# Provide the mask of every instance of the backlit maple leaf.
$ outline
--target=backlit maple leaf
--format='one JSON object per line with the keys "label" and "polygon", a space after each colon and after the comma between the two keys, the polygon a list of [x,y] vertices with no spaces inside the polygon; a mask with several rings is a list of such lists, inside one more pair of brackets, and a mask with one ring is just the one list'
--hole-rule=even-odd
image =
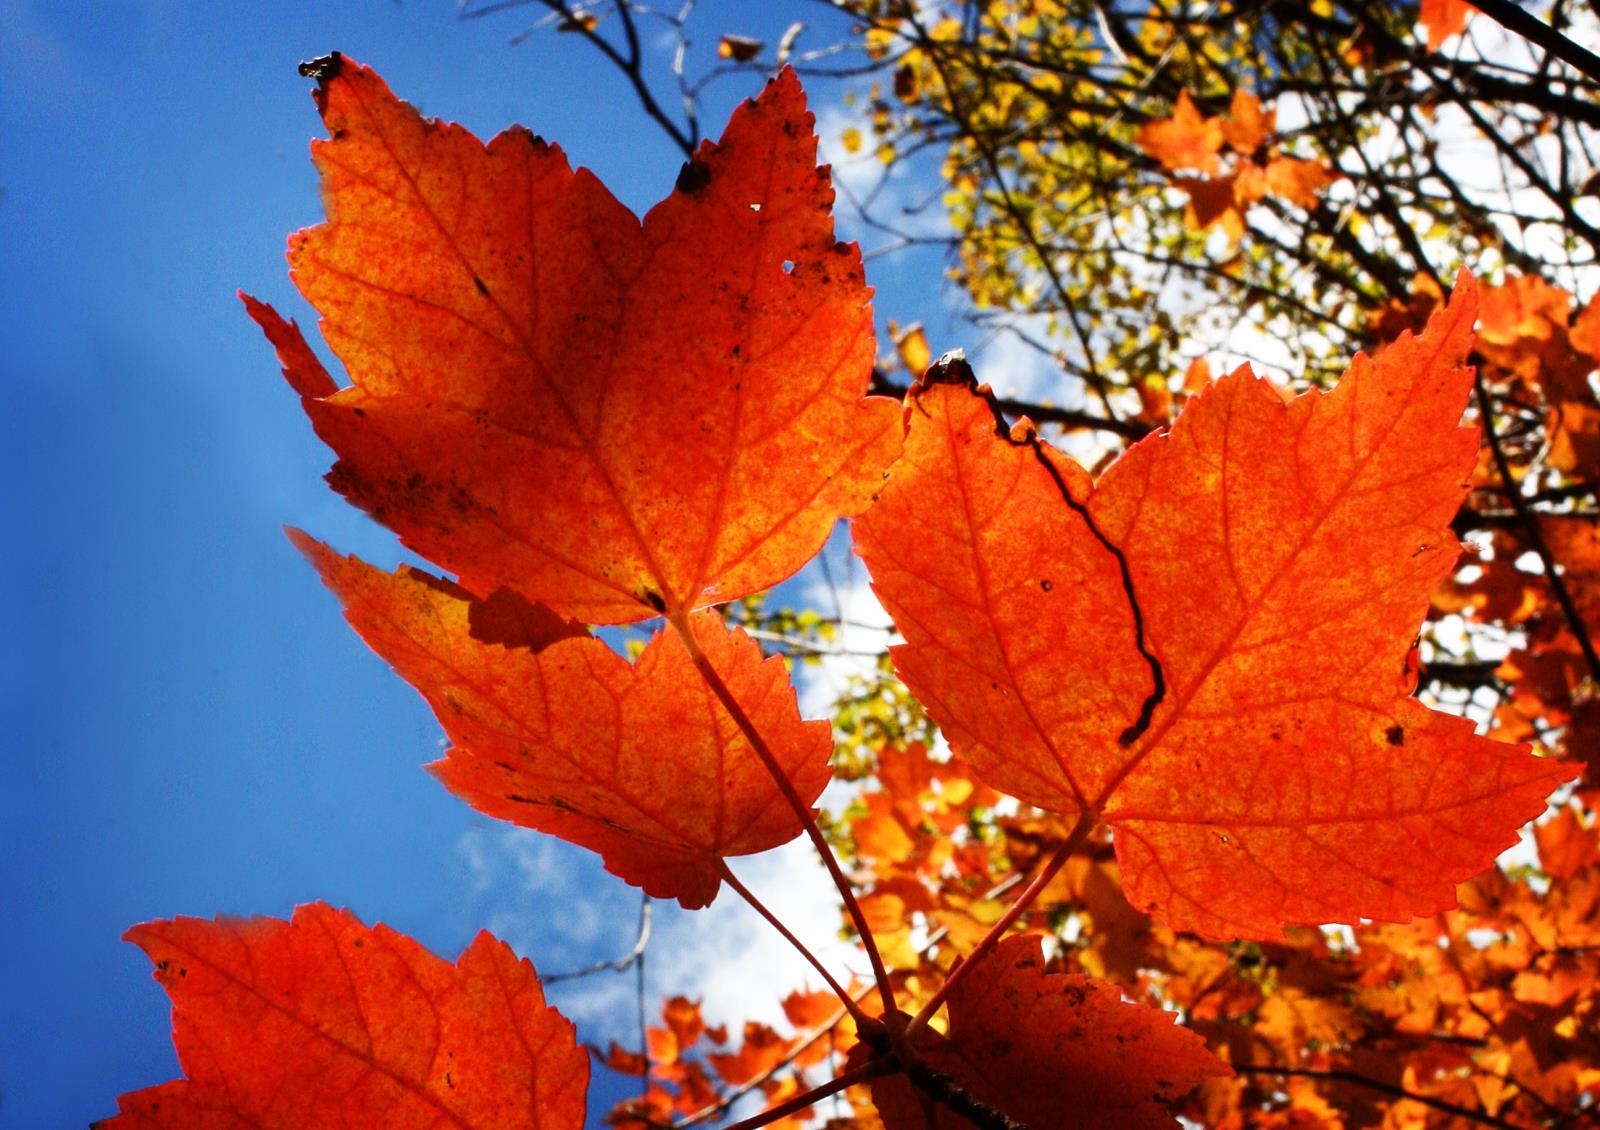
{"label": "backlit maple leaf", "polygon": [[1431,592],[1453,567],[1458,547],[1447,526],[1465,493],[1478,438],[1458,425],[1472,385],[1465,357],[1476,307],[1471,280],[1463,275],[1456,297],[1420,337],[1403,336],[1374,361],[1359,354],[1336,391],[1285,399],[1243,367],[1192,399],[1171,430],[1143,439],[1093,484],[1081,468],[1020,425],[1008,432],[962,362],[935,368],[907,399],[908,443],[879,502],[857,525],[859,548],[906,643],[894,650],[897,667],[954,747],[990,783],[1042,808],[1089,813],[1112,824],[1129,899],[1178,927],[1217,937],[1279,937],[1284,924],[1407,918],[1452,906],[1454,884],[1487,867],[1573,769],[1474,735],[1470,721],[1429,710],[1410,695],[1406,661]]}
{"label": "backlit maple leaf", "polygon": [[[721,857],[764,851],[798,836],[802,826],[739,728],[697,674],[684,645],[670,631],[656,636],[633,665],[585,630],[505,589],[487,599],[410,568],[389,574],[295,532],[293,538],[345,604],[347,618],[364,639],[426,697],[454,744],[431,769],[447,787],[486,814],[557,835],[601,853],[609,870],[657,897],[676,898],[688,909],[706,906],[720,889]],[[692,630],[713,665],[746,709],[804,803],[812,803],[829,780],[832,739],[827,722],[802,722],[781,658],[763,659],[757,644],[710,612],[693,616]]]}
{"label": "backlit maple leaf", "polygon": [[1428,50],[1435,53],[1451,38],[1464,32],[1469,17],[1475,10],[1474,6],[1466,0],[1420,0],[1418,21],[1428,29]]}
{"label": "backlit maple leaf", "polygon": [[[954,1080],[974,1098],[1010,1116],[1030,1130],[1168,1130],[1179,1125],[1165,1107],[1208,1077],[1227,1076],[1231,1071],[1207,1050],[1202,1037],[1176,1025],[1173,1014],[1123,1001],[1117,987],[1079,974],[1046,973],[1039,935],[1007,937],[949,994],[949,1036],[929,1033],[918,1047],[932,1068]],[[871,1094],[888,1130],[970,1130],[973,1124],[912,1087],[905,1074],[874,1080]]]}
{"label": "backlit maple leaf", "polygon": [[125,936],[146,950],[173,1002],[174,1036],[185,1079],[121,1096],[119,1116],[98,1124],[104,1130],[313,1130],[333,1126],[395,1130],[430,1127],[487,1128],[534,1125],[543,1130],[581,1130],[589,1066],[571,1024],[546,1004],[534,967],[485,932],[478,935],[453,966],[386,926],[366,927],[348,912],[317,903],[299,907],[290,922],[268,918],[206,920],[186,918],[135,926]]}
{"label": "backlit maple leaf", "polygon": [[668,197],[639,222],[588,171],[571,171],[561,150],[518,128],[483,144],[461,127],[424,119],[364,66],[338,59],[323,67],[318,103],[332,137],[313,146],[330,220],[291,239],[292,277],[322,316],[321,330],[355,383],[337,390],[292,325],[252,302],[319,434],[340,455],[329,481],[419,551],[483,593],[505,584],[587,623],[618,623],[720,603],[784,580],[819,549],[837,518],[865,507],[900,441],[893,401],[863,397],[875,353],[870,308],[858,248],[833,240],[829,175],[815,166],[815,140],[798,81],[788,70],[735,112],[720,143],[704,143]]}
{"label": "backlit maple leaf", "polygon": [[1171,118],[1149,122],[1139,130],[1136,141],[1145,153],[1159,162],[1167,170],[1191,169],[1210,174],[1218,169],[1217,154],[1225,137],[1221,119],[1204,117],[1185,91],[1180,93]]}

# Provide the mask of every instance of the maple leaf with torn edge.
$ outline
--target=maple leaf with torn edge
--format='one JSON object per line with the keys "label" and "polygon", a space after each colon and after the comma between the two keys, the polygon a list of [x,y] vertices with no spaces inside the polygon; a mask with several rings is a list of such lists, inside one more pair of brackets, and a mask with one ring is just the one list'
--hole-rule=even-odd
{"label": "maple leaf with torn edge", "polygon": [[534,967],[486,932],[480,933],[453,965],[383,925],[367,928],[349,912],[315,902],[298,908],[291,919],[179,919],[136,925],[124,936],[146,950],[173,1002],[174,1037],[185,1078],[121,1096],[119,1115],[95,1125],[102,1130],[315,1130],[332,1125],[377,1130],[422,1130],[444,1124],[461,1128],[504,1128],[534,1123],[542,1130],[582,1130],[589,1068],[571,1023],[546,1004]]}
{"label": "maple leaf with torn edge", "polygon": [[[387,573],[292,530],[291,537],[343,602],[349,622],[368,644],[424,695],[454,744],[429,770],[478,811],[569,840],[603,855],[607,869],[655,897],[676,899],[689,910],[709,905],[720,887],[722,857],[765,851],[799,836],[801,824],[741,731],[698,675],[682,642],[671,632],[658,633],[633,665],[586,630],[504,588],[483,601],[461,588],[411,568]],[[829,780],[832,737],[828,722],[803,722],[781,658],[763,658],[756,643],[709,612],[692,616],[692,629],[707,657],[744,706],[803,802],[812,804]]]}
{"label": "maple leaf with torn edge", "polygon": [[1212,937],[1279,938],[1286,924],[1409,918],[1453,906],[1454,885],[1487,867],[1574,768],[1475,735],[1471,721],[1427,709],[1410,694],[1406,661],[1432,591],[1452,568],[1459,546],[1447,526],[1464,496],[1478,449],[1476,431],[1458,426],[1473,384],[1465,358],[1476,310],[1473,282],[1463,273],[1452,301],[1417,338],[1405,334],[1374,360],[1358,354],[1338,388],[1286,400],[1243,367],[1193,397],[1171,429],[1142,439],[1096,482],[1022,423],[1008,430],[963,361],[936,366],[906,399],[907,446],[876,506],[857,522],[858,549],[906,642],[893,650],[898,670],[960,755],[990,784],[1044,809],[1087,813],[1111,825],[1129,900],[1173,925]]}
{"label": "maple leaf with torn edge", "polygon": [[586,623],[620,623],[722,603],[786,579],[819,550],[837,518],[865,508],[901,441],[894,401],[864,396],[876,350],[859,249],[834,241],[828,171],[815,165],[816,142],[798,79],[788,70],[736,110],[720,143],[705,142],[682,171],[675,191],[639,222],[587,170],[571,171],[561,150],[516,127],[483,144],[461,127],[424,119],[367,68],[340,58],[320,69],[317,102],[332,137],[313,144],[330,220],[290,239],[292,278],[322,316],[321,331],[355,383],[339,390],[293,326],[253,299],[246,306],[272,342],[318,433],[340,456],[329,482],[421,553],[481,593],[506,585]]}

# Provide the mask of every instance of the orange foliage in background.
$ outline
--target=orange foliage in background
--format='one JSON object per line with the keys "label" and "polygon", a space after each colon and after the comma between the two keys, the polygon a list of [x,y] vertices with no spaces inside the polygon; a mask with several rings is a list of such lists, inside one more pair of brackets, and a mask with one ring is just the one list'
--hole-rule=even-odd
{"label": "orange foliage in background", "polygon": [[[1271,141],[1276,136],[1276,110],[1263,108],[1254,95],[1242,88],[1235,92],[1227,117],[1203,117],[1185,92],[1180,97],[1171,118],[1147,123],[1136,136],[1140,148],[1169,172],[1195,170],[1202,176],[1173,176],[1172,184],[1188,193],[1187,217],[1191,225],[1202,231],[1219,224],[1233,241],[1245,232],[1244,211],[1269,195],[1300,208],[1314,208],[1320,193],[1340,175],[1323,161],[1283,155]],[[1218,155],[1225,142],[1234,155],[1229,168],[1222,171]]]}

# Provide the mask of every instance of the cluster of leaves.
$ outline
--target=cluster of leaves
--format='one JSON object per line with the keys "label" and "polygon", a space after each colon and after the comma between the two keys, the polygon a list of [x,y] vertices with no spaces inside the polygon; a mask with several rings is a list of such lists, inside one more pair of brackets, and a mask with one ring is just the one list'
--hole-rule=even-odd
{"label": "cluster of leaves", "polygon": [[[1591,813],[1574,803],[1534,829],[1540,861],[1509,874],[1494,871],[1462,887],[1458,909],[1399,925],[1368,923],[1347,931],[1290,930],[1284,939],[1245,945],[1209,943],[1136,913],[1121,894],[1120,868],[1107,838],[1098,836],[1062,869],[1018,924],[1054,936],[1062,968],[1115,982],[1129,998],[1177,1010],[1235,1068],[1234,1076],[1207,1081],[1179,1109],[1202,1126],[1429,1126],[1471,1121],[1520,1126],[1575,1125],[1600,1076],[1600,1046],[1592,1036],[1600,1015],[1600,832]],[[864,796],[851,814],[858,859],[871,877],[872,898],[903,905],[934,947],[903,946],[903,992],[914,1000],[944,983],[955,955],[970,949],[998,915],[996,899],[1057,852],[1070,830],[1061,818],[1038,812],[1001,813],[959,764],[937,764],[914,747],[885,751],[880,789]]]}
{"label": "cluster of leaves", "polygon": [[[864,1127],[1159,1127],[1181,1112],[1214,1125],[1425,1125],[1433,1115],[1538,1126],[1590,1116],[1600,1083],[1592,993],[1600,885],[1593,817],[1573,806],[1538,830],[1542,869],[1475,879],[1573,771],[1417,700],[1416,628],[1458,559],[1450,521],[1475,482],[1524,508],[1580,500],[1585,382],[1557,377],[1594,362],[1584,322],[1513,286],[1487,292],[1483,375],[1465,365],[1479,308],[1470,276],[1374,315],[1373,326],[1413,322],[1374,360],[1359,356],[1336,391],[1291,397],[1242,369],[1192,391],[1182,415],[1094,477],[1001,407],[958,356],[933,364],[900,404],[867,395],[875,346],[858,250],[833,240],[831,198],[797,80],[786,71],[685,164],[674,192],[639,222],[556,148],[518,129],[483,144],[460,128],[424,120],[365,69],[335,56],[311,68],[330,139],[315,146],[331,220],[291,240],[294,274],[353,384],[340,389],[292,323],[247,298],[319,434],[339,455],[329,483],[454,579],[407,568],[387,573],[295,534],[363,637],[425,695],[454,744],[433,772],[479,810],[580,843],[649,895],[704,907],[725,884],[789,936],[724,862],[807,834],[834,878],[872,981],[847,985],[807,953],[830,991],[784,1002],[797,1037],[748,1024],[737,1049],[677,997],[638,1053],[613,1046],[604,1061],[644,1076],[645,1094],[611,1118],[638,1127],[709,1120],[758,1090],[768,1108],[741,1126],[803,1119],[818,1100],[844,1091]],[[126,1096],[116,1126],[581,1125],[585,1059],[527,963],[484,935],[452,967],[392,933],[315,905],[284,921],[155,923],[132,930],[173,995],[184,1080]],[[714,610],[793,575],[843,517],[855,517],[854,539],[905,642],[844,714],[852,772],[877,780],[825,834],[811,809],[830,776],[831,729],[800,717],[784,663]],[[1577,754],[1589,676],[1555,661],[1563,630],[1582,653],[1591,588],[1550,566],[1521,568],[1528,663],[1567,675],[1563,721],[1543,699],[1530,733]],[[1571,461],[1500,439],[1491,415],[1487,461],[1461,412],[1487,383],[1570,433]],[[1234,178],[1281,163],[1259,102],[1232,97]],[[1484,615],[1507,582],[1457,575],[1432,616]],[[588,627],[659,619],[663,627],[630,663]],[[928,54],[895,89],[911,105],[938,80],[955,105],[942,57]],[[778,612],[775,651],[822,625]],[[929,756],[934,725],[954,756]],[[735,619],[771,621],[751,603]]]}
{"label": "cluster of leaves", "polygon": [[[1060,238],[1052,208],[1077,196],[1104,206],[1090,218],[1121,222],[1127,271],[1151,302],[1175,276],[1196,275],[1225,319],[1243,315],[1306,347],[1301,373],[1318,382],[1341,340],[1389,341],[1439,306],[1438,272],[1457,262],[1512,265],[1505,285],[1485,289],[1479,404],[1489,437],[1455,530],[1470,539],[1468,566],[1437,591],[1422,637],[1424,695],[1493,723],[1497,737],[1532,741],[1593,766],[1592,701],[1599,670],[1591,651],[1595,453],[1580,448],[1594,400],[1586,315],[1563,289],[1545,281],[1594,261],[1595,241],[1580,199],[1592,190],[1595,70],[1578,47],[1546,34],[1528,64],[1496,39],[1496,23],[1474,20],[1480,42],[1466,41],[1471,5],[1428,0],[1419,9],[1365,4],[1210,6],[1202,14],[1159,3],[1146,6],[1010,3],[945,5],[850,4],[872,71],[883,75],[869,96],[873,149],[888,164],[945,146],[961,263],[985,254],[985,239],[1004,247],[996,262],[1024,285],[996,292],[996,274],[958,270],[983,319],[1053,312],[1055,333],[1073,336],[1072,296],[1080,298],[1106,383],[1137,390],[1139,414],[1129,421],[1008,402],[1007,409],[1124,436],[1161,423],[1210,376],[1202,353],[1178,389],[1169,384],[1178,364],[1151,364],[1144,342],[1107,332],[1101,280],[1072,293],[1075,265],[1107,249],[1103,228],[1080,227],[1089,238]],[[1236,154],[1219,183],[1248,161],[1258,170],[1280,155],[1245,132],[1234,147],[1223,132],[1232,122],[1264,119],[1251,87],[1274,93],[1310,120],[1281,137],[1341,176],[1350,193],[1317,210],[1256,209],[1238,247],[1210,244],[1166,257],[1160,233],[1176,231],[1166,194],[1139,188],[1172,180],[1151,142],[1200,97],[1213,113],[1191,112],[1199,138],[1196,171],[1225,146]],[[1382,1023],[1351,1029],[1344,1063],[1291,1076],[1301,1097],[1318,1094],[1366,1120],[1427,1117],[1425,1097],[1374,1113],[1373,1099],[1406,1092]],[[854,679],[840,723],[856,763],[870,767],[882,751],[925,736],[914,701],[887,671]],[[1175,334],[1161,309],[1129,326],[1151,326],[1152,349],[1238,348],[1191,318]],[[886,890],[886,907],[907,906],[917,940],[946,929],[948,890],[912,898],[900,881]],[[1253,267],[1290,261],[1283,241],[1296,234],[1314,252],[1293,265],[1302,305],[1276,306]],[[1509,1117],[1560,1126],[1584,1116],[1558,1105],[1543,1107],[1537,1087]],[[1480,904],[1475,945],[1520,930],[1514,904],[1497,921],[1494,901]],[[1477,137],[1469,176],[1434,136],[1441,126]],[[1410,968],[1435,969],[1451,935],[1417,932]],[[903,366],[915,376],[928,353],[920,326],[894,334]],[[1483,1084],[1483,1101],[1465,1101],[1454,1117],[1493,1123],[1498,1101]],[[1282,1109],[1286,1093],[1270,1086],[1246,1097],[1244,1109]],[[1548,293],[1546,317],[1512,332],[1538,291]],[[1584,784],[1566,821],[1591,821],[1592,787]],[[985,922],[999,914],[992,898],[962,890]],[[1065,371],[1093,386],[1094,373],[1056,349]],[[1575,1071],[1594,1060],[1588,1045],[1564,1046]],[[1506,881],[1540,890],[1540,874],[1513,868]],[[1579,15],[1558,2],[1549,16],[1557,33]],[[962,220],[974,198],[990,209],[984,224]],[[1119,340],[1131,341],[1133,363],[1118,368]],[[1016,871],[991,888],[996,896],[1015,889]],[[1126,155],[1130,176],[1101,176]],[[1514,338],[1525,336],[1520,361],[1504,357]],[[854,128],[842,140],[854,152],[865,140]],[[940,86],[951,75],[965,79],[952,96]],[[1570,1080],[1548,1092],[1559,1099],[1574,1093]],[[1587,1016],[1581,993],[1568,1015]],[[1134,29],[1146,54],[1127,50]],[[890,226],[867,209],[869,226]]]}
{"label": "cluster of leaves", "polygon": [[[1219,223],[1232,240],[1244,234],[1246,210],[1270,195],[1302,209],[1315,209],[1320,194],[1335,177],[1324,162],[1284,156],[1268,142],[1276,132],[1276,111],[1265,109],[1249,90],[1236,89],[1227,117],[1203,117],[1186,94],[1180,94],[1172,118],[1151,122],[1140,130],[1136,140],[1142,150],[1169,171],[1194,170],[1202,176],[1173,177],[1173,184],[1188,193],[1187,219],[1202,232]],[[1221,172],[1219,154],[1225,142],[1235,156],[1229,169]]]}
{"label": "cluster of leaves", "polygon": [[[983,3],[910,4],[902,0],[844,0],[869,63],[869,143],[892,163],[912,163],[926,151],[941,157],[956,282],[970,297],[976,322],[1035,346],[1090,393],[1110,430],[1128,404],[1119,394],[1155,374],[1181,374],[1197,350],[1240,349],[1237,326],[1254,327],[1275,341],[1295,374],[1325,385],[1367,337],[1363,314],[1400,294],[1416,272],[1447,278],[1465,264],[1481,275],[1504,266],[1533,275],[1555,262],[1592,261],[1600,234],[1579,198],[1593,189],[1600,69],[1585,74],[1519,45],[1496,43],[1498,26],[1455,0],[1409,5],[1367,0],[1308,0],[1190,5],[1163,0],[989,0]],[[867,223],[920,242],[929,238],[868,196]],[[1275,127],[1260,105],[1291,106],[1288,125]],[[1224,140],[1236,155],[1220,176],[1212,169]],[[1558,1],[1555,27],[1582,17]],[[1471,137],[1479,157],[1465,158],[1459,140]]]}
{"label": "cluster of leaves", "polygon": [[[1433,620],[1466,617],[1471,648],[1505,653],[1487,680],[1497,692],[1485,702],[1499,737],[1538,743],[1587,767],[1579,796],[1592,805],[1600,785],[1600,661],[1594,646],[1600,631],[1600,517],[1594,504],[1596,471],[1600,466],[1600,404],[1590,379],[1600,367],[1600,305],[1579,306],[1570,294],[1534,276],[1519,276],[1486,290],[1479,342],[1480,380],[1501,406],[1495,443],[1486,449],[1474,472],[1474,502],[1455,521],[1473,550],[1462,571],[1434,597]],[[1438,299],[1423,279],[1408,305],[1394,304],[1373,318],[1378,332],[1392,332]],[[1477,650],[1450,656],[1443,649],[1433,674],[1448,682],[1453,662],[1471,669]],[[1519,485],[1510,493],[1498,485],[1508,480]]]}

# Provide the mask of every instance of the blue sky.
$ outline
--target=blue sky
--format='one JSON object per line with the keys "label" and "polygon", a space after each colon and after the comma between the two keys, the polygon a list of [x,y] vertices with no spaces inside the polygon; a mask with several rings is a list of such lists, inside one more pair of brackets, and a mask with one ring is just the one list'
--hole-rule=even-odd
{"label": "blue sky", "polygon": [[[453,3],[233,4],[0,0],[0,309],[5,309],[0,516],[7,534],[0,602],[0,681],[9,732],[0,788],[0,1017],[0,1127],[73,1126],[114,1112],[116,1094],[175,1077],[167,1003],[141,953],[118,938],[131,923],[181,914],[288,914],[295,903],[322,898],[403,930],[451,959],[480,927],[497,923],[547,973],[622,951],[631,941],[637,897],[575,847],[512,834],[458,802],[416,767],[438,755],[441,732],[418,697],[363,648],[280,530],[290,523],[381,563],[398,559],[393,541],[320,483],[329,461],[233,293],[242,286],[310,326],[315,318],[290,288],[282,256],[286,234],[321,219],[306,143],[321,127],[295,63],[335,48],[378,68],[402,97],[485,136],[516,120],[559,142],[637,211],[668,191],[682,160],[611,70],[574,36],[546,33],[510,48],[532,11],[461,23]],[[797,14],[816,24],[816,42],[844,31],[818,4],[706,2],[697,18],[702,59],[723,30],[774,40]],[[927,253],[869,265],[885,316],[940,318],[938,257]],[[615,990],[586,983],[559,997],[593,1040],[630,1028]],[[757,83],[743,76],[716,89],[705,113],[710,133]],[[656,963],[658,992],[683,991],[694,954]],[[843,90],[818,86],[812,100],[836,122]],[[663,946],[707,931],[666,916]],[[613,1080],[590,1099],[592,1122],[619,1092]],[[731,934],[711,939],[727,954],[740,945]]]}

